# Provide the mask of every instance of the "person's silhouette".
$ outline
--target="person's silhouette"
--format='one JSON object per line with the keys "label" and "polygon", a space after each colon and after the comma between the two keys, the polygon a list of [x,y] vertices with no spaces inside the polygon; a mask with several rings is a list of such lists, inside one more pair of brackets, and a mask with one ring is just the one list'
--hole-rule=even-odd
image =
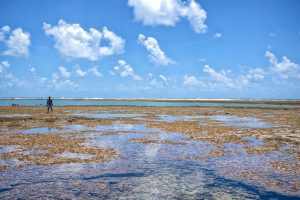
{"label": "person's silhouette", "polygon": [[50,96],[49,95],[47,102],[47,113],[49,113],[50,108],[52,113],[53,111],[53,102]]}

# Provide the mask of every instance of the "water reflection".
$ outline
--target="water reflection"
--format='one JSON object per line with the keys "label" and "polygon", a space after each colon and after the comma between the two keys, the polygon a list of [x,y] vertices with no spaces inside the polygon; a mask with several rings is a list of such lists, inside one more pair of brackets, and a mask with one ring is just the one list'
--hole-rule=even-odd
{"label": "water reflection", "polygon": [[209,116],[208,118],[213,120],[222,122],[225,126],[234,126],[248,128],[265,128],[276,127],[276,125],[263,122],[254,117],[243,117],[235,116],[217,115],[212,115],[214,116]]}
{"label": "water reflection", "polygon": [[[196,158],[206,155],[217,147],[213,144],[208,142],[185,140],[189,135],[167,132],[157,129],[153,129],[141,124],[127,124],[116,122],[111,125],[103,125],[92,128],[79,125],[66,126],[64,130],[57,130],[58,132],[87,130],[88,131],[80,136],[87,140],[83,145],[98,147],[113,148],[124,157],[103,163],[77,164],[68,164],[48,167],[28,166],[17,170],[13,169],[0,172],[1,177],[0,184],[0,199],[34,198],[93,199],[216,199],[223,198],[244,199],[295,198],[298,194],[285,189],[280,190],[267,187],[264,183],[275,178],[284,182],[291,183],[299,180],[299,176],[273,170],[268,167],[268,162],[292,157],[286,154],[275,152],[259,155],[250,155],[245,153],[244,147],[248,145],[255,146],[263,144],[261,140],[251,137],[243,137],[249,143],[243,144],[226,143],[218,145],[228,151],[225,155],[214,157],[204,157],[200,160]],[[185,145],[175,145],[159,143],[141,143],[131,142],[130,139],[137,139],[159,141],[183,142]],[[89,159],[94,155],[71,153],[65,152],[56,156],[78,159]],[[239,175],[243,172],[248,172],[251,178],[251,172],[261,173],[258,180],[249,179]],[[112,131],[119,134],[105,134]],[[14,166],[14,163],[7,163]],[[15,161],[5,161],[6,163]]]}
{"label": "water reflection", "polygon": [[15,114],[5,115],[1,114],[0,117],[8,118],[21,117],[29,117],[33,115],[29,114]]}
{"label": "water reflection", "polygon": [[169,123],[179,121],[199,121],[199,125],[204,126],[209,125],[211,124],[206,121],[205,121],[200,120],[206,118],[208,119],[220,122],[225,126],[233,126],[247,128],[264,128],[277,127],[277,125],[272,124],[263,122],[254,117],[242,117],[231,115],[220,115],[206,116],[202,115],[198,116],[175,115],[157,115],[157,120],[155,121],[160,121]]}
{"label": "water reflection", "polygon": [[116,113],[100,113],[96,114],[88,113],[76,113],[71,115],[80,117],[95,118],[101,118],[99,119],[104,118],[102,119],[111,118],[131,118],[140,117],[144,115],[138,114],[132,114]]}

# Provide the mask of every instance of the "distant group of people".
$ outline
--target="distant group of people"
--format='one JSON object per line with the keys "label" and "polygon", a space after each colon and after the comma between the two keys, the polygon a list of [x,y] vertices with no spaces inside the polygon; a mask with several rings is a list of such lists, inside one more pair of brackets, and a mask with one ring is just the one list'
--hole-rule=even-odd
{"label": "distant group of people", "polygon": [[[46,103],[47,107],[47,113],[49,113],[51,109],[51,112],[53,112],[53,101],[50,96],[49,96],[47,100],[47,105]],[[19,104],[12,104],[12,106],[19,106]],[[37,103],[36,106],[38,106]],[[42,105],[41,103],[40,105]]]}

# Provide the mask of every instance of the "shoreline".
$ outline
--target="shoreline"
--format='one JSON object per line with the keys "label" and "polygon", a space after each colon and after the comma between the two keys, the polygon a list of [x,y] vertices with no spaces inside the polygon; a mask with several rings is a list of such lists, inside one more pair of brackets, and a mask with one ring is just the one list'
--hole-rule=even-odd
{"label": "shoreline", "polygon": [[[108,101],[115,102],[156,102],[177,103],[211,103],[232,104],[248,104],[269,105],[283,105],[296,106],[300,106],[300,100],[263,100],[231,99],[125,99],[119,98],[121,99],[109,98],[106,99],[102,98],[53,98],[54,101],[76,101],[81,102],[85,101],[90,102],[110,102]],[[0,101],[20,101],[41,100],[45,100],[48,98],[0,98]],[[95,106],[103,106],[101,105],[92,105]],[[218,106],[216,107],[222,107],[222,105]],[[193,105],[190,106],[193,107]]]}

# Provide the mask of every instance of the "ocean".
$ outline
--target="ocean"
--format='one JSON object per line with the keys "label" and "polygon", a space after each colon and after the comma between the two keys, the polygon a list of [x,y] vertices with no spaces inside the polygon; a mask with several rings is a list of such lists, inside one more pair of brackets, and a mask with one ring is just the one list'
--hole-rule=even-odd
{"label": "ocean", "polygon": [[[269,103],[256,103],[251,100],[220,99],[113,99],[91,98],[83,98],[85,99],[77,98],[53,98],[54,106],[71,106],[75,105],[82,106],[146,106],[169,107],[183,107],[187,106],[194,107],[248,107],[271,108],[300,108],[300,106],[296,105],[280,104],[272,104],[272,100],[259,100],[265,102],[267,101]],[[45,106],[47,99],[45,98],[0,98],[0,106],[10,106],[14,105],[25,106]],[[297,100],[288,100],[292,102]],[[289,102],[286,99],[285,102]]]}

